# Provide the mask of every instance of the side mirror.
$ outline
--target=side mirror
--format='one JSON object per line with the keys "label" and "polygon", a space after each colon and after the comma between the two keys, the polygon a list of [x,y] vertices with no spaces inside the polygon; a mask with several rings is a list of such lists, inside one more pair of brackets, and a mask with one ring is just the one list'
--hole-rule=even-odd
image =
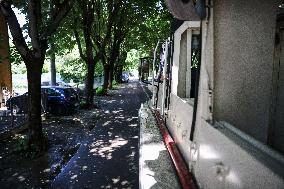
{"label": "side mirror", "polygon": [[205,0],[197,0],[194,4],[192,0],[165,0],[166,3],[169,10],[174,17],[180,20],[189,21],[198,21],[206,17],[206,11]]}

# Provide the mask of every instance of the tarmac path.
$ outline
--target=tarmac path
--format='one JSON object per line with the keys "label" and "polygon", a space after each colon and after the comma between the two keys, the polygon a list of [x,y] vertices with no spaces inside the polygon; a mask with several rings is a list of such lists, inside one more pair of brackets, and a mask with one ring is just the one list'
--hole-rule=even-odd
{"label": "tarmac path", "polygon": [[127,84],[123,84],[118,90],[111,91],[110,96],[104,97],[99,103],[101,110],[100,118],[97,124],[90,134],[86,141],[82,143],[78,151],[71,159],[61,173],[56,177],[51,186],[51,188],[92,188],[96,189],[105,188],[139,188],[139,149],[138,145],[139,141],[139,125],[138,112],[141,104],[148,100],[146,93],[139,82],[131,82]]}

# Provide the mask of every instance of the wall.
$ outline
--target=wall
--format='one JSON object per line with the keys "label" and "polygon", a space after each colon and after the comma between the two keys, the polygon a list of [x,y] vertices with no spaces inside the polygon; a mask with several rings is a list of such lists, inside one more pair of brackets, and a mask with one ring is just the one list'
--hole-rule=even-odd
{"label": "wall", "polygon": [[[2,58],[1,57],[0,70],[0,99],[2,102],[2,87],[4,86],[8,87],[9,90],[12,91],[12,81],[11,66],[8,58],[7,58],[9,55],[9,46],[8,33],[7,26],[4,19],[2,15],[0,14],[0,55]],[[1,106],[1,102],[0,104]]]}
{"label": "wall", "polygon": [[242,0],[238,1],[230,0],[216,0],[214,3],[214,50],[214,86],[214,112],[215,120],[221,120],[229,123],[259,140],[265,143],[267,139],[267,135],[269,120],[269,116],[271,92],[272,70],[276,21],[276,14],[278,5],[277,1],[257,0]]}
{"label": "wall", "polygon": [[[256,126],[254,122],[247,123],[246,117],[240,115],[238,111],[241,106],[246,106],[251,109],[254,119],[258,119],[260,110],[252,109],[253,101],[251,98],[236,91],[235,87],[242,88],[238,80],[242,79],[246,85],[251,85],[251,88],[246,88],[252,93],[258,90],[266,92],[266,96],[262,100],[262,94],[253,94],[256,102],[267,100],[268,101],[271,88],[269,81],[264,82],[262,77],[271,77],[273,60],[273,42],[269,34],[268,40],[264,33],[258,34],[265,38],[257,42],[258,36],[249,35],[251,44],[244,46],[244,40],[237,37],[233,30],[239,28],[240,32],[245,29],[239,26],[238,22],[254,22],[247,19],[258,17],[258,11],[249,13],[245,20],[230,16],[230,14],[234,15],[240,9],[248,10],[251,6],[252,1],[248,2],[241,1],[239,5],[231,5],[235,2],[219,1],[214,1],[214,6],[211,10],[210,19],[202,22],[202,61],[199,94],[198,110],[196,128],[194,138],[195,145],[198,152],[196,157],[189,160],[189,164],[192,165],[192,170],[201,188],[282,188],[284,183],[284,158],[278,153],[242,132],[234,131],[234,126],[239,127],[239,123],[243,123],[248,128]],[[239,120],[236,120],[235,125],[222,125],[212,124],[212,114],[210,111],[212,104],[210,89],[213,89],[214,107],[213,105],[215,119],[224,120],[229,123],[237,115]],[[267,76],[260,76],[259,73],[250,71],[253,68],[265,75],[266,71],[256,65],[245,65],[246,61],[252,64],[259,62],[264,66],[270,59],[270,71]],[[268,102],[261,102],[260,106],[267,109],[265,121],[267,128],[269,106]],[[272,52],[263,54],[256,52],[263,48],[269,48]],[[241,52],[245,58],[241,58],[235,54]],[[245,80],[241,77],[248,76],[253,80]],[[255,78],[261,78],[262,83],[258,83]],[[261,135],[260,127],[256,133]],[[246,66],[246,70],[242,71],[242,66]],[[269,14],[265,11],[260,14]],[[262,56],[268,55],[268,59]],[[233,6],[230,10],[228,5]],[[268,31],[273,33],[273,29]],[[238,98],[239,102],[233,98]],[[257,55],[253,58],[252,54]],[[263,83],[267,86],[262,87]],[[254,0],[253,3],[258,4]],[[243,45],[239,44],[241,41]]]}

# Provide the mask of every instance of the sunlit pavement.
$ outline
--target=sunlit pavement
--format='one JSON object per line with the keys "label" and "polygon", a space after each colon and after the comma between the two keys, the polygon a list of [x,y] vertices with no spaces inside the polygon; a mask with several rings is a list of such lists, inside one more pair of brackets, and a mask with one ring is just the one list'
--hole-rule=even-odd
{"label": "sunlit pavement", "polygon": [[145,189],[159,189],[157,188],[166,189],[179,189],[181,188],[175,169],[163,140],[162,136],[156,121],[148,105],[149,104],[144,103],[139,113],[140,123],[140,151],[139,166],[140,188]]}
{"label": "sunlit pavement", "polygon": [[141,86],[138,82],[130,82],[130,83],[122,85],[119,90],[112,91],[108,97],[101,101],[99,105],[102,109],[102,114],[99,122],[90,134],[87,140],[82,144],[77,153],[69,162],[60,174],[56,177],[51,186],[53,188],[123,188],[139,188],[139,162],[138,146],[139,134],[138,111],[142,103],[147,100],[147,96]]}

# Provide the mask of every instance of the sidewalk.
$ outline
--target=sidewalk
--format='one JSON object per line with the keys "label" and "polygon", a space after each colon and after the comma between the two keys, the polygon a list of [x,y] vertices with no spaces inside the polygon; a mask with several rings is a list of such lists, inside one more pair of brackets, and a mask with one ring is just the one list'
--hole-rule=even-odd
{"label": "sidewalk", "polygon": [[177,189],[181,188],[179,182],[176,172],[171,159],[163,141],[160,131],[154,118],[151,111],[145,102],[139,112],[140,116],[140,156],[139,163],[140,189]]}
{"label": "sidewalk", "polygon": [[[118,90],[113,91],[110,95],[100,102],[101,111],[101,117],[94,129],[90,133],[85,141],[81,145],[77,152],[68,163],[62,171],[54,180],[51,185],[51,188],[61,189],[68,188],[92,188],[96,189],[105,188],[127,188],[138,189],[139,187],[143,189],[179,189],[180,185],[171,160],[153,116],[147,107],[141,108],[139,121],[138,114],[141,104],[146,104],[149,99],[145,93],[147,90],[143,89],[138,82],[133,82]],[[140,146],[139,143],[139,134],[140,136]]]}
{"label": "sidewalk", "polygon": [[98,123],[89,135],[85,142],[82,143],[78,151],[72,159],[68,163],[61,173],[57,176],[51,185],[51,188],[99,188],[139,188],[139,173],[138,169],[139,161],[138,147],[139,133],[139,126],[138,113],[141,103],[144,103],[147,99],[146,95],[138,82],[132,82],[117,90],[113,90],[108,97],[101,101],[99,105],[101,108],[101,117]]}

